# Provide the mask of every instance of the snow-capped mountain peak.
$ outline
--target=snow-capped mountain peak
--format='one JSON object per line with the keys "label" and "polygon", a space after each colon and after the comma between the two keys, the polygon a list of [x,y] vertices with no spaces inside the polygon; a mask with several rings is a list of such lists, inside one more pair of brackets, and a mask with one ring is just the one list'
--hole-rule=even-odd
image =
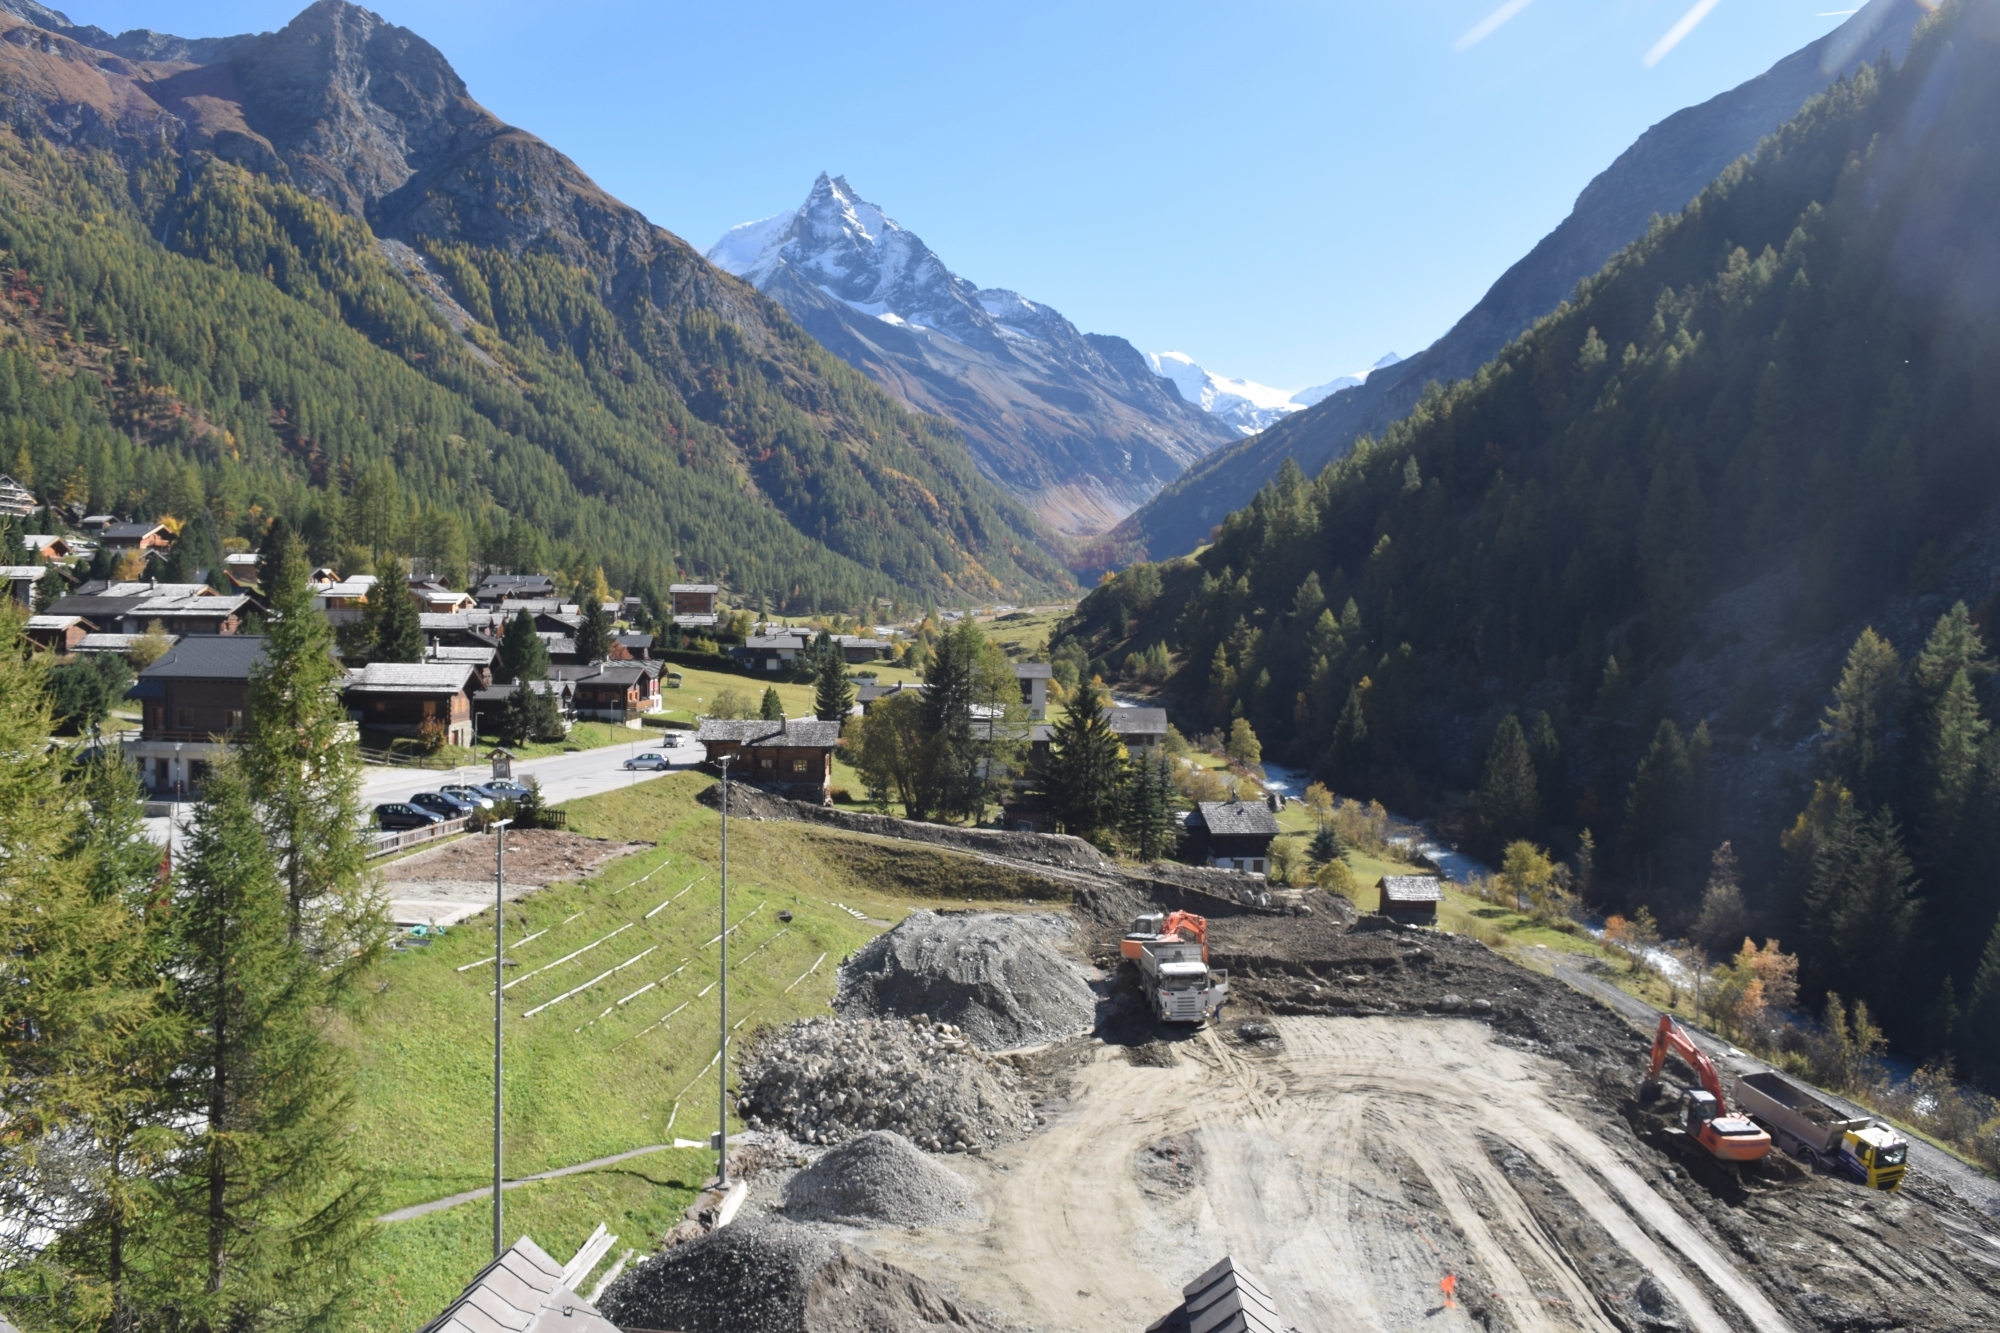
{"label": "snow-capped mountain peak", "polygon": [[1312,406],[1338,391],[1363,384],[1370,373],[1396,363],[1401,359],[1392,351],[1366,370],[1295,392],[1243,379],[1220,377],[1208,371],[1182,352],[1146,353],[1147,361],[1155,373],[1171,382],[1184,400],[1217,417],[1246,436],[1258,433],[1285,416]]}

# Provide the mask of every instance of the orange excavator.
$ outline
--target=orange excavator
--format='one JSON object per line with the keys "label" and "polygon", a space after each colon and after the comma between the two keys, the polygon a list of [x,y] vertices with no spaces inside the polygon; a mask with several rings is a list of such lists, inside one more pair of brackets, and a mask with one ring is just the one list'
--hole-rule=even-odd
{"label": "orange excavator", "polygon": [[1696,1072],[1702,1087],[1683,1091],[1678,1108],[1679,1129],[1717,1160],[1730,1165],[1758,1161],[1769,1153],[1773,1144],[1769,1134],[1747,1115],[1730,1111],[1715,1065],[1670,1014],[1662,1014],[1652,1049],[1647,1078],[1641,1089],[1642,1101],[1657,1095],[1664,1061],[1669,1050],[1678,1055]]}
{"label": "orange excavator", "polygon": [[1189,940],[1200,944],[1202,961],[1206,963],[1209,957],[1206,936],[1208,922],[1205,917],[1185,911],[1178,910],[1164,915],[1157,913],[1141,915],[1134,919],[1132,929],[1121,941],[1121,954],[1126,958],[1139,961],[1144,944]]}

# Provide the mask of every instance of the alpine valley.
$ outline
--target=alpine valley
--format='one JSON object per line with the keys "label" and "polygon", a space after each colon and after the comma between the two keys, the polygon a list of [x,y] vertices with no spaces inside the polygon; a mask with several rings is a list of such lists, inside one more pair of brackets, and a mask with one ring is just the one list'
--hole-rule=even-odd
{"label": "alpine valley", "polygon": [[[281,512],[307,536],[314,559],[364,567],[390,528],[428,547],[506,567],[604,570],[612,586],[661,598],[679,573],[711,578],[779,607],[859,607],[873,598],[1020,596],[1072,587],[1045,526],[982,474],[957,427],[906,408],[804,333],[782,308],[597,187],[557,150],[481,108],[441,54],[419,37],[343,0],[319,0],[277,33],[188,40],[143,30],[112,36],[26,0],[0,2],[0,203],[2,467],[36,492],[103,513],[188,514],[206,498],[225,534],[250,533]],[[1187,412],[1184,445],[1162,428],[1162,471],[1227,435]],[[1132,354],[1134,383],[1159,384]]]}

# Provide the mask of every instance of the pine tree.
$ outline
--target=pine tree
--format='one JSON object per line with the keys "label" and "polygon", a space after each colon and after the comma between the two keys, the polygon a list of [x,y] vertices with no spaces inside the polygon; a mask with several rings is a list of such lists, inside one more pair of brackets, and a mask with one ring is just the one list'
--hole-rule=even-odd
{"label": "pine tree", "polygon": [[579,659],[587,664],[602,661],[609,657],[612,644],[612,628],[610,620],[596,596],[586,596],[575,637],[576,649]]}
{"label": "pine tree", "polygon": [[1229,758],[1242,765],[1253,768],[1262,763],[1262,745],[1247,719],[1237,718],[1232,723],[1226,750]]}
{"label": "pine tree", "polygon": [[1537,779],[1541,810],[1545,813],[1554,812],[1564,807],[1565,784],[1561,756],[1561,747],[1552,719],[1546,710],[1539,710],[1529,740],[1531,755]]}
{"label": "pine tree", "polygon": [[1730,842],[1725,840],[1711,855],[1711,871],[1704,891],[1698,916],[1690,929],[1691,939],[1713,954],[1728,956],[1747,935],[1750,925],[1749,914],[1743,897],[1737,860]]}
{"label": "pine tree", "polygon": [[1333,735],[1331,756],[1337,771],[1351,775],[1358,773],[1366,762],[1369,731],[1364,700],[1372,682],[1364,676],[1349,691]]}
{"label": "pine tree", "polygon": [[323,1323],[348,1293],[367,1231],[374,1191],[349,1143],[353,1080],[345,1058],[325,1031],[329,978],[297,938],[280,876],[242,772],[225,762],[207,780],[177,880],[168,974],[175,979],[175,1005],[191,1032],[187,1052],[174,1080],[188,1134],[184,1168],[163,1183],[174,1218],[155,1238],[165,1270],[178,1276],[177,1321],[193,1328],[245,1330]]}
{"label": "pine tree", "polygon": [[1990,1077],[2000,1073],[2000,920],[1996,920],[1985,945],[1959,1026],[1963,1048],[1978,1072]]}
{"label": "pine tree", "polygon": [[547,679],[550,662],[546,645],[537,634],[535,619],[524,607],[508,622],[496,656],[494,672],[495,681],[502,684],[517,681],[535,681]]}
{"label": "pine tree", "polygon": [[1876,998],[1878,1007],[1893,1007],[1902,987],[1901,967],[1919,909],[1914,875],[1893,816],[1885,808],[1866,818],[1854,802],[1841,802],[1816,836],[1805,903],[1805,922],[1813,947],[1804,957],[1813,986]]}
{"label": "pine tree", "polygon": [[542,743],[555,743],[564,740],[568,734],[557,693],[552,689],[534,689],[523,686],[519,691],[525,698],[525,738]]}
{"label": "pine tree", "polygon": [[162,581],[173,583],[208,583],[221,591],[227,587],[223,547],[213,518],[206,505],[200,505],[191,513],[174,542],[163,570]]}
{"label": "pine tree", "polygon": [[425,660],[427,647],[416,602],[409,594],[399,563],[385,560],[378,568],[378,580],[371,597],[371,643],[369,654],[370,661],[392,663],[420,663]]}
{"label": "pine tree", "polygon": [[935,812],[947,818],[965,818],[983,802],[984,786],[979,770],[981,742],[974,725],[973,707],[979,702],[977,674],[980,656],[986,645],[983,634],[969,617],[962,618],[940,634],[922,675],[927,688],[922,699],[924,722],[930,738],[931,767],[927,782]]}
{"label": "pine tree", "polygon": [[359,756],[352,741],[341,690],[345,672],[332,655],[332,635],[313,604],[301,548],[290,541],[268,576],[273,618],[261,658],[248,681],[245,724],[235,737],[247,784],[262,815],[287,902],[292,935],[321,961],[345,971],[370,958],[382,939],[381,918],[360,890],[364,857],[361,824]]}
{"label": "pine tree", "polygon": [[1308,858],[1315,867],[1322,867],[1344,857],[1345,849],[1337,831],[1329,824],[1323,824],[1315,834],[1308,846]]}
{"label": "pine tree", "polygon": [[1159,860],[1166,855],[1174,842],[1173,791],[1168,760],[1163,756],[1156,759],[1135,759],[1127,766],[1120,817],[1121,840],[1132,854],[1142,861]]}
{"label": "pine tree", "polygon": [[1886,736],[1897,715],[1901,664],[1892,646],[1871,628],[1864,629],[1851,648],[1835,691],[1835,699],[1820,724],[1837,777],[1864,807],[1872,808],[1888,796],[1890,757]]}
{"label": "pine tree", "polygon": [[1691,775],[1687,747],[1677,726],[1669,719],[1663,719],[1646,754],[1641,760],[1628,793],[1624,837],[1625,853],[1641,872],[1643,888],[1650,892],[1654,887],[1664,864],[1674,862],[1686,828]]}
{"label": "pine tree", "polygon": [[1496,848],[1534,833],[1541,810],[1536,774],[1528,743],[1517,718],[1510,712],[1503,717],[1490,744],[1482,781],[1473,799],[1482,830],[1488,842]]}
{"label": "pine tree", "polygon": [[829,644],[830,650],[820,655],[815,672],[815,716],[821,721],[844,722],[853,708],[856,692],[848,673],[846,661],[837,646]]}
{"label": "pine tree", "polygon": [[783,702],[774,686],[767,686],[761,699],[759,715],[761,719],[768,721],[782,721],[785,717]]}
{"label": "pine tree", "polygon": [[1123,762],[1121,742],[1103,715],[1104,697],[1100,686],[1086,680],[1053,730],[1043,786],[1055,818],[1065,831],[1087,837],[1100,833],[1111,825],[1116,815]]}

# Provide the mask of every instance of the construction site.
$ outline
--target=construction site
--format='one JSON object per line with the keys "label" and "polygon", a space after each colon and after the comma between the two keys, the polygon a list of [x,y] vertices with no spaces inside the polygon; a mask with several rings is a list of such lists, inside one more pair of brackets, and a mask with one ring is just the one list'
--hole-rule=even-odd
{"label": "construction site", "polygon": [[[905,827],[842,831],[933,840],[974,886],[1002,876],[1047,885],[1048,903],[919,912],[843,961],[831,1014],[761,1033],[742,1059],[728,1184],[705,1193],[660,1249],[624,1272],[597,1304],[619,1327],[700,1333],[763,1330],[1297,1329],[1302,1332],[1461,1327],[1495,1330],[1989,1330],[2000,1326],[2000,1187],[1920,1143],[1870,1121],[1842,1119],[1807,1090],[1761,1077],[1729,1046],[1614,1007],[1465,937],[1360,912],[1343,896],[1310,890],[1273,903],[1222,872],[1113,865],[1074,839]],[[734,812],[764,819],[829,818],[748,793]]]}

